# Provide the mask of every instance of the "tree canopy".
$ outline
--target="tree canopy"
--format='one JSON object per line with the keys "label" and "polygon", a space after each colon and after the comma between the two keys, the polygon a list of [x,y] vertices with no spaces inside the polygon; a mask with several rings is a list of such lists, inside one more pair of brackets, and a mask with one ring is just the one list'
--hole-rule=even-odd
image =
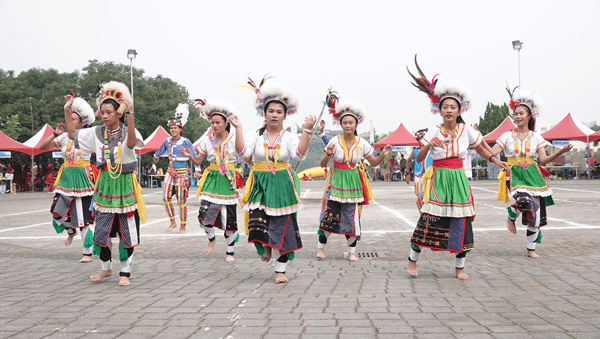
{"label": "tree canopy", "polygon": [[484,114],[483,118],[479,117],[478,130],[484,135],[485,135],[491,132],[502,123],[505,118],[509,115],[509,108],[505,103],[501,106],[495,105],[489,102],[488,101]]}
{"label": "tree canopy", "polygon": [[[131,81],[129,65],[91,60],[81,72],[61,73],[53,69],[32,68],[15,76],[14,71],[0,70],[0,130],[12,138],[20,142],[26,141],[47,123],[54,127],[58,123],[64,121],[64,96],[73,90],[77,96],[86,99],[93,108],[97,108],[95,100],[100,84],[113,80],[120,81],[130,86]],[[179,103],[190,103],[190,116],[184,129],[186,137],[194,142],[207,130],[208,123],[199,117],[198,110],[193,108],[186,88],[168,78],[159,75],[155,77],[144,76],[144,69],[133,68],[133,85],[135,121],[136,127],[144,137],[149,136],[160,124],[168,131],[167,120],[174,117],[175,109]],[[95,125],[102,124],[97,118]]]}
{"label": "tree canopy", "polygon": [[[91,60],[82,72],[61,73],[53,69],[46,70],[35,68],[22,72],[16,76],[13,71],[0,70],[0,124],[1,130],[22,143],[32,136],[47,122],[53,127],[59,122],[64,121],[64,96],[73,90],[77,96],[86,99],[93,108],[97,108],[95,100],[100,84],[112,80],[120,81],[130,86],[130,69],[128,65]],[[136,127],[144,137],[150,135],[159,124],[166,128],[168,119],[174,117],[175,108],[180,103],[191,103],[186,87],[160,75],[153,77],[145,76],[142,69],[133,68],[133,90]],[[208,127],[208,123],[199,117],[197,109],[190,108],[190,116],[185,129],[186,137],[193,141],[200,137]],[[18,121],[14,121],[14,115],[18,115]],[[96,124],[101,124],[98,118]]]}

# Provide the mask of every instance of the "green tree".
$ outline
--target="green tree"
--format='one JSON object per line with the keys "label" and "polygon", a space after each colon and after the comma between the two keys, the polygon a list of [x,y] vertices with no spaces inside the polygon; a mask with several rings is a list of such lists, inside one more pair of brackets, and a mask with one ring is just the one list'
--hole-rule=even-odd
{"label": "green tree", "polygon": [[495,105],[489,102],[488,101],[484,114],[483,118],[479,117],[478,130],[484,135],[485,135],[491,132],[500,125],[503,121],[509,114],[509,108],[505,103],[501,106]]}
{"label": "green tree", "polygon": [[10,119],[4,124],[3,123],[2,132],[12,139],[17,140],[19,136],[21,133],[22,128],[21,127],[18,119],[18,115],[12,115]]}

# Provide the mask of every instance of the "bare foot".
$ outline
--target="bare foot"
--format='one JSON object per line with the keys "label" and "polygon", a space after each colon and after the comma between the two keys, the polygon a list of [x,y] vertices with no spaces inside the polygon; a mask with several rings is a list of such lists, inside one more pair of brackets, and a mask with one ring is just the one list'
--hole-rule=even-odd
{"label": "bare foot", "polygon": [[349,253],[348,257],[350,262],[356,262],[360,260],[355,256],[355,253]]}
{"label": "bare foot", "polygon": [[74,237],[75,237],[76,233],[72,233],[74,234],[68,234],[68,236],[66,240],[64,242],[65,246],[67,246],[71,245],[72,242]]}
{"label": "bare foot", "polygon": [[127,286],[131,285],[131,284],[128,277],[122,276],[120,277],[119,286]]}
{"label": "bare foot", "polygon": [[271,260],[272,252],[271,248],[267,246],[268,247],[264,247],[265,251],[265,253],[262,257],[261,255],[261,260],[265,262],[269,262]]}
{"label": "bare foot", "polygon": [[225,261],[229,263],[234,262],[234,256],[232,255],[226,255],[226,259]]}
{"label": "bare foot", "polygon": [[468,279],[468,275],[464,273],[464,269],[460,268],[456,268],[456,277],[460,280],[464,280]]}
{"label": "bare foot", "polygon": [[278,284],[283,283],[287,283],[288,281],[287,276],[286,278],[285,273],[280,273],[276,272],[275,275],[275,283]]}
{"label": "bare foot", "polygon": [[537,259],[541,257],[534,251],[532,251],[528,250],[528,257],[532,258],[533,259]]}
{"label": "bare foot", "polygon": [[515,221],[511,220],[512,219],[507,218],[507,227],[510,232],[514,234],[518,233],[517,232],[515,224]]}
{"label": "bare foot", "polygon": [[179,229],[178,234],[182,234],[186,233],[186,225],[182,224],[180,227],[180,231]]}
{"label": "bare foot", "polygon": [[77,262],[80,263],[87,263],[92,261],[92,257],[90,256],[85,256],[85,255]]}
{"label": "bare foot", "polygon": [[175,221],[176,220],[172,220],[170,224],[170,225],[166,231],[168,232],[172,230],[177,227],[177,225]]}
{"label": "bare foot", "polygon": [[110,277],[112,275],[112,271],[106,271],[102,270],[101,272],[95,275],[93,275],[89,278],[94,282],[98,282],[104,278],[106,277]]}
{"label": "bare foot", "polygon": [[209,255],[211,252],[216,242],[216,238],[213,239],[213,240],[208,243],[204,251],[205,256],[206,255]]}
{"label": "bare foot", "polygon": [[318,248],[317,251],[317,258],[320,259],[324,259],[325,257],[324,250],[320,248]]}
{"label": "bare foot", "polygon": [[409,275],[413,276],[411,277],[416,277],[418,276],[417,269],[417,262],[415,261],[410,261],[409,259],[408,264],[407,271]]}

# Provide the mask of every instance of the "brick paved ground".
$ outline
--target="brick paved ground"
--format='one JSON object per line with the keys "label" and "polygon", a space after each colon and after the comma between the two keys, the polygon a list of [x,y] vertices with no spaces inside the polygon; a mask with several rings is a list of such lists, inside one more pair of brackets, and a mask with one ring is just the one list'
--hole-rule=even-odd
{"label": "brick paved ground", "polygon": [[82,241],[77,237],[71,246],[65,247],[62,242],[66,236],[54,233],[49,221],[50,193],[0,195],[0,338],[114,338],[320,338],[600,338],[600,220],[600,181],[551,182],[557,205],[549,208],[549,226],[543,229],[543,241],[538,248],[541,260],[528,259],[525,255],[525,230],[520,227],[516,236],[505,230],[504,204],[495,201],[495,183],[491,181],[472,182],[478,216],[474,223],[476,248],[467,257],[468,281],[459,281],[454,277],[453,258],[450,254],[424,250],[419,261],[419,278],[411,278],[405,273],[410,235],[418,216],[410,186],[397,182],[378,182],[373,185],[376,202],[364,208],[363,221],[364,234],[356,252],[374,257],[351,263],[344,259],[345,238],[332,235],[326,249],[327,259],[318,261],[315,256],[317,219],[323,181],[314,181],[301,185],[306,208],[300,212],[299,219],[304,247],[288,267],[289,284],[273,284],[273,266],[260,261],[244,235],[236,247],[236,263],[225,264],[222,232],[217,231],[218,243],[209,257],[201,253],[208,240],[195,221],[198,203],[190,197],[189,230],[185,235],[165,234],[167,224],[158,188],[144,191],[148,207],[148,221],[142,229],[142,244],[135,250],[130,287],[117,287],[119,264],[115,262],[113,276],[99,283],[91,283],[88,277],[101,269],[97,256],[91,264],[78,264]]}

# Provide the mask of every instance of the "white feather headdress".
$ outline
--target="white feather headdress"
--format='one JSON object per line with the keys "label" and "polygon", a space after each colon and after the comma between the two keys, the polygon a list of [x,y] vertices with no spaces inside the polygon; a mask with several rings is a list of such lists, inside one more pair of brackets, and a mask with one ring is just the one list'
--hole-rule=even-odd
{"label": "white feather headdress", "polygon": [[337,92],[329,91],[326,99],[326,103],[329,108],[329,113],[332,114],[333,122],[334,124],[339,125],[341,124],[341,119],[347,115],[351,115],[357,119],[357,125],[364,121],[366,116],[365,109],[363,105],[359,102],[355,100],[346,98],[341,98],[337,96]]}
{"label": "white feather headdress", "polygon": [[189,112],[189,105],[186,103],[180,103],[177,107],[175,111],[175,118],[179,120],[181,123],[181,127],[185,126],[188,120]]}
{"label": "white feather headdress", "polygon": [[200,105],[200,116],[210,122],[211,117],[215,114],[222,115],[225,119],[227,123],[230,117],[235,114],[236,110],[234,106],[229,102],[223,99],[217,98],[213,98],[209,99],[196,99],[196,102],[193,107]]}
{"label": "white feather headdress", "polygon": [[530,109],[532,117],[534,119],[539,117],[541,113],[543,106],[543,101],[539,95],[536,91],[524,90],[518,90],[511,92],[507,85],[507,90],[511,98],[509,103],[509,107],[514,115],[515,109],[520,105],[525,105]]}
{"label": "white feather headdress", "polygon": [[437,82],[435,86],[434,93],[439,99],[438,103],[432,103],[432,112],[439,113],[439,105],[443,100],[448,98],[452,98],[458,101],[460,105],[460,114],[464,113],[470,108],[471,102],[471,93],[467,86],[461,82],[453,79],[448,79],[441,77]]}
{"label": "white feather headdress", "polygon": [[265,112],[264,111],[266,105],[270,102],[281,102],[286,108],[286,114],[291,115],[297,113],[299,102],[296,92],[288,85],[282,82],[274,81],[266,82],[267,80],[272,78],[265,75],[258,86],[256,84],[250,77],[249,80],[248,85],[235,86],[249,88],[257,94],[257,98],[255,102],[255,107],[259,116],[264,116]]}
{"label": "white feather headdress", "polygon": [[104,101],[108,99],[112,99],[121,105],[117,111],[121,113],[126,113],[126,108],[124,102],[124,98],[132,99],[130,92],[128,88],[125,84],[115,81],[111,81],[101,85],[97,97],[96,101],[98,108],[96,115],[100,115],[100,109],[101,105]]}
{"label": "white feather headdress", "polygon": [[88,102],[82,98],[76,97],[73,101],[71,108],[81,119],[82,123],[84,126],[93,124],[95,122],[95,118],[94,111]]}

